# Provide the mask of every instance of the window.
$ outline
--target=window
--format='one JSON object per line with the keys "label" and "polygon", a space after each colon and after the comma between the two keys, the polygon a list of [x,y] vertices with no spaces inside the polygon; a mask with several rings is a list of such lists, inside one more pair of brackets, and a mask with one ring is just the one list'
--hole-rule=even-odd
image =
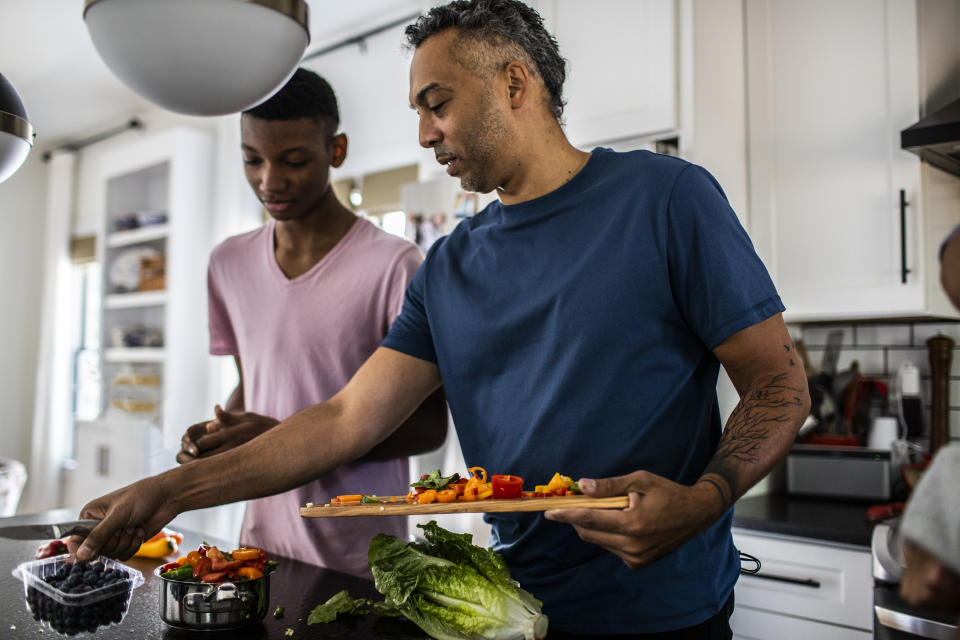
{"label": "window", "polygon": [[82,264],[75,264],[72,273],[74,297],[72,306],[75,312],[69,314],[75,324],[72,332],[75,337],[73,352],[73,419],[83,421],[96,419],[100,415],[101,398],[100,328],[101,270],[99,262],[89,262]]}

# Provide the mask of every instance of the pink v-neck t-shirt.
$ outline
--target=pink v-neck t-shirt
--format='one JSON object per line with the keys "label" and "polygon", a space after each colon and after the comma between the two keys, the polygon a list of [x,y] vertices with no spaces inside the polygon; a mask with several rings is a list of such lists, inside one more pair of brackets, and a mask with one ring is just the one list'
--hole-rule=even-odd
{"label": "pink v-neck t-shirt", "polygon": [[[423,259],[416,245],[385,232],[363,219],[358,218],[338,244],[307,272],[290,280],[281,270],[275,258],[273,220],[254,231],[227,239],[212,251],[208,271],[210,350],[211,354],[240,356],[243,376],[245,410],[282,420],[309,406],[327,400],[340,390],[378,346],[401,309],[406,287]],[[407,457],[384,461],[347,464],[313,482],[281,494],[247,502],[240,541],[244,544],[355,575],[370,577],[366,553],[370,537],[381,532],[407,538],[406,518],[307,519],[299,517],[299,508],[307,503],[322,503],[337,495],[361,493],[384,495],[402,494],[410,481]],[[318,425],[315,440],[317,448],[324,446],[323,430]]]}

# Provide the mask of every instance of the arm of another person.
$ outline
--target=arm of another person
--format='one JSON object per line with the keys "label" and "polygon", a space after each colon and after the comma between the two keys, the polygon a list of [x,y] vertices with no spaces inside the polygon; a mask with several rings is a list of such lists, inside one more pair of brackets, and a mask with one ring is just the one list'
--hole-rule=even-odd
{"label": "arm of another person", "polygon": [[729,337],[713,350],[738,390],[741,400],[729,418],[715,454],[695,484],[688,487],[643,470],[619,477],[580,480],[579,485],[584,494],[597,497],[629,494],[629,506],[623,510],[575,509],[547,511],[546,518],[573,524],[581,539],[601,546],[621,557],[630,568],[640,568],[673,551],[717,521],[743,493],[763,477],[785,456],[809,410],[809,399],[806,375],[781,317],[777,314]]}
{"label": "arm of another person", "polygon": [[[176,460],[181,464],[221,453],[240,445],[264,433],[279,423],[276,419],[251,412],[243,412],[243,379],[239,356],[235,358],[241,380],[228,400],[226,410],[215,406],[215,419],[193,424],[184,434]],[[445,440],[448,428],[447,407],[444,393],[441,387],[428,397],[398,429],[364,456],[362,461],[379,461],[422,454],[437,449]]]}
{"label": "arm of another person", "polygon": [[378,461],[401,457],[413,456],[436,450],[444,443],[448,429],[448,415],[445,394],[442,387],[431,394],[400,427],[363,457],[360,461]]}
{"label": "arm of another person", "polygon": [[393,432],[440,384],[439,370],[435,364],[381,346],[358,371],[344,389],[327,402],[311,406],[289,418],[254,440],[218,455],[196,461],[144,479],[88,503],[81,511],[81,517],[102,520],[85,539],[73,538],[69,545],[81,561],[100,554],[123,559],[131,557],[144,539],[153,534],[177,515],[185,511],[271,495],[297,487],[364,455]]}
{"label": "arm of another person", "polygon": [[217,405],[214,409],[215,418],[192,424],[184,433],[181,440],[181,448],[176,457],[177,462],[182,464],[206,456],[213,455],[248,441],[278,423],[275,419],[255,414],[248,414],[243,427],[214,437],[211,435],[220,431],[223,427],[236,422],[234,415],[242,413],[244,408],[244,384],[241,360],[239,356],[234,356],[239,382],[229,396],[224,409]]}

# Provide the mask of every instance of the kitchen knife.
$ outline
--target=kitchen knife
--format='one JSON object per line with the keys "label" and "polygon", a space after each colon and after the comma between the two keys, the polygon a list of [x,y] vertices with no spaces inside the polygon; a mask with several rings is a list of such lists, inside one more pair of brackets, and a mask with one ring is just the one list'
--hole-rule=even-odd
{"label": "kitchen knife", "polygon": [[101,521],[97,520],[79,520],[52,524],[28,524],[24,525],[0,527],[0,537],[21,540],[43,540],[60,539],[70,535],[79,534],[87,534]]}

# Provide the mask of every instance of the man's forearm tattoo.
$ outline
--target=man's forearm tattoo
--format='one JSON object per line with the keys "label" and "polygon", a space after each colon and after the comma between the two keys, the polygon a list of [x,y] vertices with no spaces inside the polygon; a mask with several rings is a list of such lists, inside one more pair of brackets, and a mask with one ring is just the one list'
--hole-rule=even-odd
{"label": "man's forearm tattoo", "polygon": [[715,474],[721,477],[727,486],[710,478],[701,478],[715,486],[720,494],[726,507],[740,496],[740,472],[742,467],[760,462],[763,446],[774,426],[787,424],[796,419],[796,409],[804,404],[801,399],[804,390],[785,384],[788,374],[778,374],[772,378],[768,384],[752,391],[742,399],[730,417],[715,454],[702,475]]}

